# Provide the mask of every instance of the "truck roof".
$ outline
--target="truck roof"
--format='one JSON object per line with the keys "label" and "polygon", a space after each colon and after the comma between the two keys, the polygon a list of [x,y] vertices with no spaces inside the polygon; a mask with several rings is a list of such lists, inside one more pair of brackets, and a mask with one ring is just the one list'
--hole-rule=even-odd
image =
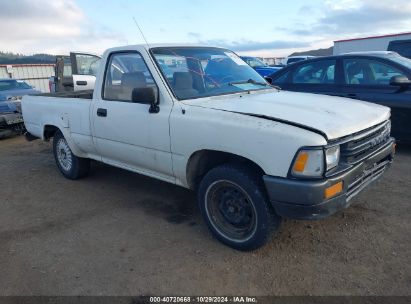
{"label": "truck roof", "polygon": [[220,48],[225,49],[217,46],[200,44],[179,43],[156,43],[154,44],[140,44],[123,46],[115,47],[107,49],[105,52],[109,52],[125,50],[145,49],[148,50],[152,48],[163,47],[207,47]]}

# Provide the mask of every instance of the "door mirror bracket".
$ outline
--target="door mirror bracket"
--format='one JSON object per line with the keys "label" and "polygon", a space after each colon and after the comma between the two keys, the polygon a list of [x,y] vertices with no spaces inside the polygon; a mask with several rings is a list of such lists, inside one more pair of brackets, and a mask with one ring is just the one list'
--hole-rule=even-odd
{"label": "door mirror bracket", "polygon": [[158,113],[159,113],[160,109],[159,105],[157,104],[151,104],[149,108],[149,113],[153,114]]}

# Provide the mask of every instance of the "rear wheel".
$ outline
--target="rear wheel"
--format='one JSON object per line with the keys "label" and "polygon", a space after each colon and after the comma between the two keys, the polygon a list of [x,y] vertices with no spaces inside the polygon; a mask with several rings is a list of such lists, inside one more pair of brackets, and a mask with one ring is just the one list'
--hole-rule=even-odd
{"label": "rear wheel", "polygon": [[74,155],[62,133],[58,130],[54,135],[53,144],[53,151],[56,163],[61,173],[67,178],[75,180],[88,175],[90,168],[90,160],[88,159],[78,157]]}
{"label": "rear wheel", "polygon": [[242,250],[253,250],[265,244],[269,238],[272,231],[278,229],[280,224],[281,219],[273,211],[266,197],[265,190],[260,176],[245,167],[230,165],[222,165],[211,170],[206,174],[200,184],[198,195],[199,205],[204,218],[214,236],[223,243],[235,249]]}

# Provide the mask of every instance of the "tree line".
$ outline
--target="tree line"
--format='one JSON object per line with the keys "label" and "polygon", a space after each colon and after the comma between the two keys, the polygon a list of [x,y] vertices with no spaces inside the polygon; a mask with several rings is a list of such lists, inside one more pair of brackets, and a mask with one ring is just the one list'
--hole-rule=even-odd
{"label": "tree line", "polygon": [[46,54],[41,54],[25,55],[16,53],[8,52],[1,52],[0,50],[0,64],[29,64],[50,63],[55,63],[55,57],[54,55]]}

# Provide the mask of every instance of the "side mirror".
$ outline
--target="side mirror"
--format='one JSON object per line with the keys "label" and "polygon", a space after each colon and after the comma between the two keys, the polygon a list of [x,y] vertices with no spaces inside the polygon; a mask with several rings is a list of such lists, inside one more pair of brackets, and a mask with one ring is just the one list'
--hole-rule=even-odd
{"label": "side mirror", "polygon": [[272,84],[272,80],[273,82],[272,78],[265,76],[267,77],[264,77],[267,82],[267,83]]}
{"label": "side mirror", "polygon": [[159,105],[158,94],[158,89],[153,87],[146,87],[142,88],[137,88],[133,89],[132,94],[132,101],[133,103],[137,103],[150,104],[149,113],[158,113],[160,109],[158,103]]}
{"label": "side mirror", "polygon": [[391,77],[390,81],[390,85],[393,86],[398,86],[401,88],[409,88],[407,87],[411,86],[411,82],[406,76],[400,75],[395,76]]}

